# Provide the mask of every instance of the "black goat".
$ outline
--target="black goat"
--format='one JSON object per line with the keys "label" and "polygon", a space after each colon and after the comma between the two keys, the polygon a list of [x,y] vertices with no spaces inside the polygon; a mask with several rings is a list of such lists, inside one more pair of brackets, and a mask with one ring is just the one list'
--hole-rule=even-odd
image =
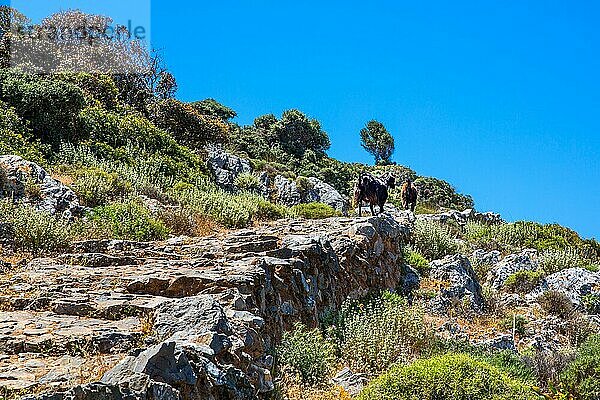
{"label": "black goat", "polygon": [[376,215],[373,208],[374,205],[379,205],[380,213],[383,213],[384,205],[388,198],[388,189],[392,189],[395,188],[395,178],[390,175],[387,179],[385,184],[378,179],[367,173],[362,173],[359,177],[355,186],[354,199],[355,205],[358,205],[359,216],[362,216],[362,211],[361,209],[363,201],[368,201],[372,215]]}

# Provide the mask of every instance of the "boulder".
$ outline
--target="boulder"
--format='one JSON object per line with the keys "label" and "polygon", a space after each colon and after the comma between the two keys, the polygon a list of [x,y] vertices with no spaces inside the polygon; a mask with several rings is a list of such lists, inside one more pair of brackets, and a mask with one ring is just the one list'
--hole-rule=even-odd
{"label": "boulder", "polygon": [[161,382],[180,392],[186,393],[192,390],[198,379],[196,374],[182,349],[176,346],[176,342],[163,342],[144,351],[136,356],[132,355],[125,358],[111,370],[105,373],[100,382],[116,386],[125,386],[140,392],[152,386],[152,382]]}
{"label": "boulder", "polygon": [[278,202],[283,205],[288,206],[294,206],[302,203],[302,196],[295,182],[280,175],[277,175],[274,180],[274,187]]}
{"label": "boulder", "polygon": [[354,397],[358,395],[366,384],[367,384],[368,380],[367,376],[364,374],[358,374],[351,371],[349,367],[345,367],[332,378],[332,382],[338,386],[344,389],[350,396]]}
{"label": "boulder", "polygon": [[294,206],[300,204],[315,202],[325,203],[345,215],[348,215],[349,206],[349,202],[348,198],[342,195],[334,188],[330,185],[314,177],[307,178],[308,183],[308,187],[303,189],[299,188],[296,182],[277,174],[274,180],[275,193],[279,203],[288,206]]}
{"label": "boulder", "polygon": [[486,283],[495,290],[499,290],[503,288],[508,278],[513,274],[520,271],[534,271],[538,269],[538,264],[536,260],[537,255],[537,251],[532,249],[527,249],[518,254],[512,254],[505,257],[490,270],[486,278]]}
{"label": "boulder", "polygon": [[33,206],[37,209],[55,215],[59,215],[69,219],[82,213],[84,209],[79,203],[77,196],[70,188],[53,178],[39,165],[15,155],[0,156],[0,198],[10,198]]}
{"label": "boulder", "polygon": [[240,157],[228,153],[217,147],[209,147],[207,150],[207,165],[214,175],[217,185],[226,189],[234,189],[234,183],[236,178],[243,173],[251,173],[252,169],[249,161]]}
{"label": "boulder", "polygon": [[488,225],[499,224],[504,222],[500,215],[495,213],[489,212],[481,213],[471,209],[467,209],[463,211],[451,210],[445,212],[433,214],[422,214],[417,216],[417,219],[422,220],[438,221],[444,223],[450,220],[454,221],[460,225],[465,225],[469,222],[480,222]]}
{"label": "boulder", "polygon": [[581,268],[569,268],[550,275],[533,291],[527,297],[533,300],[543,293],[550,290],[560,292],[566,295],[576,307],[582,306],[582,297],[588,295],[595,295],[600,296],[600,273],[591,271]]}
{"label": "boulder", "polygon": [[468,302],[468,306],[474,310],[481,310],[483,306],[483,299],[481,293],[481,287],[477,279],[474,271],[468,258],[460,254],[447,256],[440,260],[436,260],[430,263],[430,278],[448,285],[445,287],[441,287],[439,295],[431,301],[435,311],[444,311],[457,302]]}

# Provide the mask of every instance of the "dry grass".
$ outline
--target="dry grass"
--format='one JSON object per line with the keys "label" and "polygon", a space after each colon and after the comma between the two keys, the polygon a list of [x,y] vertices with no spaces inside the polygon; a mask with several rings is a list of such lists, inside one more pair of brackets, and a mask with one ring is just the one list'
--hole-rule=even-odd
{"label": "dry grass", "polygon": [[276,386],[277,395],[273,397],[276,399],[295,400],[352,400],[351,396],[342,388],[336,385],[329,384],[317,386],[313,386],[303,385],[299,376],[291,373],[283,373],[281,379]]}
{"label": "dry grass", "polygon": [[56,180],[67,186],[72,186],[75,180],[73,176],[72,175],[64,174],[52,174],[51,177]]}

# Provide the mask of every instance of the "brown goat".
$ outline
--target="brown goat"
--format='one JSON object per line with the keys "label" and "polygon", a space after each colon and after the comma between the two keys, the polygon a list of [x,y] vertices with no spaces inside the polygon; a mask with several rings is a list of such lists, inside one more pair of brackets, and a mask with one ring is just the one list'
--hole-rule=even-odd
{"label": "brown goat", "polygon": [[417,201],[418,193],[416,188],[413,184],[410,177],[407,182],[402,185],[401,191],[402,205],[405,210],[409,209],[414,213]]}
{"label": "brown goat", "polygon": [[395,179],[393,176],[389,176],[385,184],[378,179],[367,173],[362,173],[359,177],[355,186],[354,199],[355,205],[358,205],[359,216],[362,216],[362,205],[363,201],[367,201],[370,207],[371,214],[375,215],[373,205],[379,205],[380,213],[383,213],[384,205],[388,198],[388,189],[392,189],[395,188]]}

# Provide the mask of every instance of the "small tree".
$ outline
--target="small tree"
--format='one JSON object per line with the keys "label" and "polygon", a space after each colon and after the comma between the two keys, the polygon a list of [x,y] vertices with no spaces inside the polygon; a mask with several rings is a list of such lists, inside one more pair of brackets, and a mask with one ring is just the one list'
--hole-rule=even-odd
{"label": "small tree", "polygon": [[376,164],[390,164],[390,158],[394,151],[395,150],[394,139],[384,126],[383,124],[375,120],[370,120],[360,132],[362,147],[375,157]]}

